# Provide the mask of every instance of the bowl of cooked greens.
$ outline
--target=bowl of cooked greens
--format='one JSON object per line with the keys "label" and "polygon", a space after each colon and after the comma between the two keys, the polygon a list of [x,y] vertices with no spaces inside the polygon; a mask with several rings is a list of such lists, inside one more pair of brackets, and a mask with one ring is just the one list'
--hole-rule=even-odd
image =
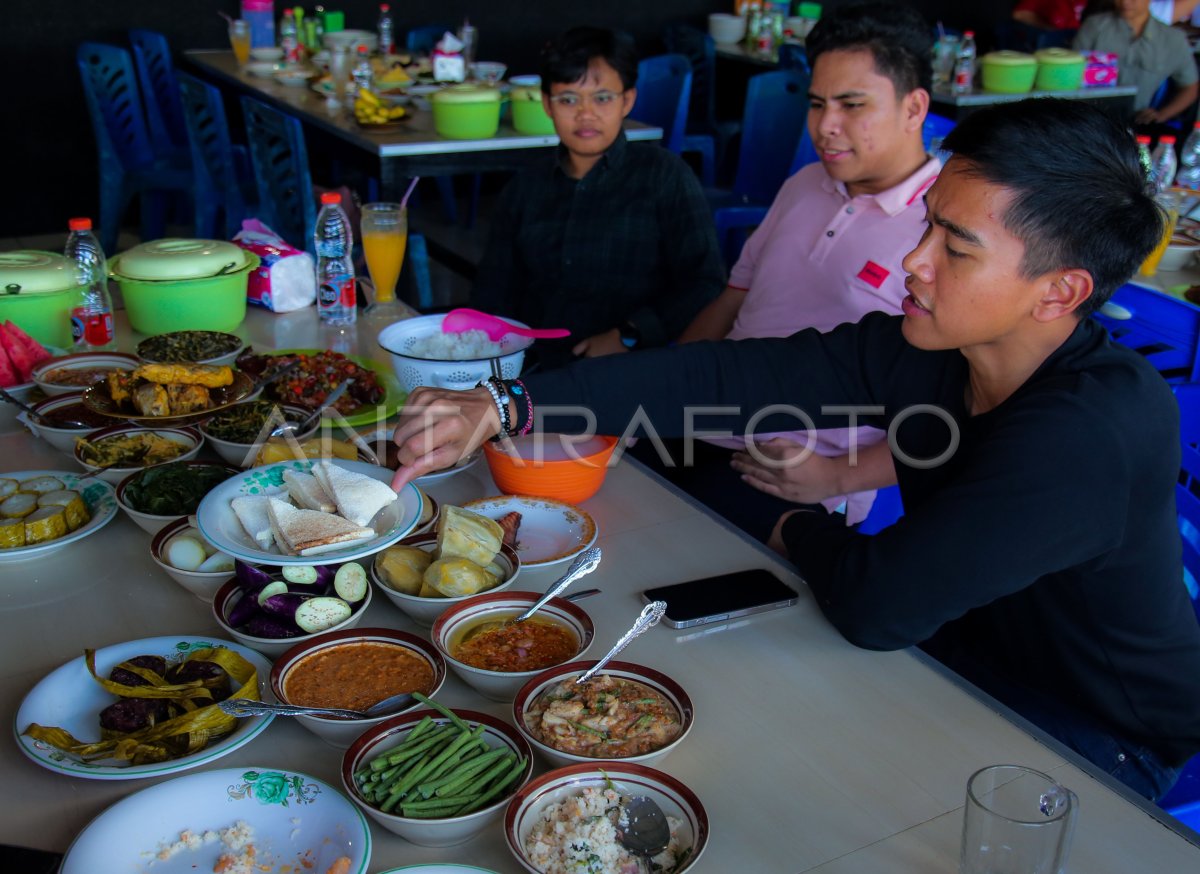
{"label": "bowl of cooked greens", "polygon": [[195,513],[203,497],[215,486],[241,472],[238,468],[223,464],[203,461],[177,461],[142,469],[124,478],[117,486],[116,495],[119,506],[143,530],[155,534],[175,519]]}
{"label": "bowl of cooked greens", "polygon": [[200,330],[186,330],[154,335],[140,342],[135,349],[138,357],[144,361],[157,363],[172,362],[186,362],[219,365],[225,364],[232,365],[245,346],[244,341],[236,335],[224,332]]}
{"label": "bowl of cooked greens", "polygon": [[[237,404],[218,413],[198,427],[221,458],[228,463],[245,467],[252,466],[260,449],[274,427],[286,421],[301,422],[311,413],[300,407],[267,400],[252,400]],[[294,435],[297,441],[302,441],[314,433],[320,425],[319,421],[304,432]]]}

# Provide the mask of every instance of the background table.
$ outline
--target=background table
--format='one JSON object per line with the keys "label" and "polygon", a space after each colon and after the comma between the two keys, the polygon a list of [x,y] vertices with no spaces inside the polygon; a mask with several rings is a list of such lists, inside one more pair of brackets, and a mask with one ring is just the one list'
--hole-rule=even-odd
{"label": "background table", "polygon": [[1135,86],[1115,86],[1088,88],[1066,91],[1034,91],[1017,94],[1005,94],[980,90],[975,90],[962,94],[955,93],[944,87],[936,87],[931,93],[931,111],[953,120],[960,120],[985,106],[1033,98],[1050,97],[1074,100],[1095,105],[1116,117],[1124,120],[1132,117],[1134,100],[1137,90]]}
{"label": "background table", "polygon": [[[879,653],[854,648],[837,635],[789,567],[628,461],[611,470],[602,491],[583,505],[598,525],[603,564],[586,582],[604,592],[580,604],[595,619],[597,655],[626,628],[643,605],[638,592],[650,586],[750,567],[770,567],[801,590],[800,604],[780,611],[690,630],[654,629],[634,642],[622,657],[664,671],[683,685],[695,703],[694,732],[662,766],[694,790],[708,810],[713,836],[695,874],[819,872],[823,874],[953,874],[956,870],[965,781],[975,769],[1001,761],[1025,764],[1051,773],[1079,794],[1082,807],[1069,870],[1091,874],[1200,871],[1200,835],[1186,838],[1158,820],[1163,815],[1102,779],[915,651]],[[164,634],[211,635],[219,632],[208,606],[171,581],[149,558],[149,536],[120,513],[102,532],[37,562],[0,565],[0,637],[5,643],[0,675],[0,704],[10,725],[23,696],[52,669],[90,648]],[[63,850],[88,821],[122,798],[161,779],[106,782],[65,777],[30,763],[11,740],[0,745],[0,780],[6,799],[0,842]],[[304,772],[337,785],[341,754],[289,719],[277,719],[262,736],[205,768],[264,767]],[[252,309],[239,333],[260,347],[331,345],[373,356],[375,332],[391,318],[381,309],[344,332],[321,327],[311,309],[278,316]],[[373,825],[373,871],[425,861],[471,862],[505,874],[519,871],[497,825],[463,846],[440,850],[417,847]],[[0,425],[0,453],[6,469],[75,469],[72,460],[14,427]],[[436,499],[453,503],[496,492],[483,462],[430,488]],[[451,675],[437,698],[452,706],[468,706],[506,718],[508,706],[483,700]],[[375,598],[363,622],[423,633],[383,597]],[[543,590],[554,573],[522,571],[522,588]],[[117,321],[121,349],[134,346],[122,312]]]}

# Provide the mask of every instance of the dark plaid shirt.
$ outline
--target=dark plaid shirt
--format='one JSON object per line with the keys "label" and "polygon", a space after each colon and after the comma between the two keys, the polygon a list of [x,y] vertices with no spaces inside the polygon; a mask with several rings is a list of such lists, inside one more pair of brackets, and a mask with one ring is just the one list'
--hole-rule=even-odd
{"label": "dark plaid shirt", "polygon": [[493,213],[490,238],[475,284],[472,304],[481,310],[518,319],[536,327],[566,327],[573,333],[569,339],[536,343],[544,365],[563,364],[578,341],[631,322],[642,335],[641,346],[661,346],[675,339],[702,308],[722,291],[725,281],[710,208],[692,171],[676,156],[655,143],[628,143],[623,133],[582,180],[571,179],[562,169],[563,148],[559,146],[555,159],[523,171],[506,186]]}

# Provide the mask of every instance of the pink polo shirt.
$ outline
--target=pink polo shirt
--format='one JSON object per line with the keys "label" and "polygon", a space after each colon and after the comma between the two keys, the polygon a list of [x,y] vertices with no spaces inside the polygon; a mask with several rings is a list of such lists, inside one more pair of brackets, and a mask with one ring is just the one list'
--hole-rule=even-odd
{"label": "pink polo shirt", "polygon": [[[748,293],[727,338],[786,336],[811,326],[825,332],[845,322],[856,322],[870,310],[898,314],[905,295],[902,261],[923,234],[925,209],[922,197],[940,172],[940,162],[932,157],[904,182],[881,193],[849,197],[844,184],[829,177],[820,163],[808,164],[786,181],[758,229],[750,236],[730,276],[729,285]],[[879,441],[886,434],[871,427],[820,430],[815,435],[814,451],[825,456],[845,455],[854,439],[861,448]],[[874,491],[827,499],[823,504],[831,510],[845,503],[848,525],[864,519],[874,499]],[[756,436],[757,441],[780,435],[806,445],[809,438],[803,431]],[[732,448],[744,445],[741,441],[720,439],[710,441]]]}

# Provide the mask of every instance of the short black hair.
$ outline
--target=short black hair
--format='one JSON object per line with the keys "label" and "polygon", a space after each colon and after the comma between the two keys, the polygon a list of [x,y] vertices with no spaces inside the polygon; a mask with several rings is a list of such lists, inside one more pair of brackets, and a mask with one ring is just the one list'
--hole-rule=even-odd
{"label": "short black hair", "polygon": [[892,81],[898,98],[920,88],[930,91],[932,84],[932,53],[934,41],[931,27],[918,11],[902,3],[871,2],[842,7],[823,14],[806,39],[807,52],[810,66],[815,66],[818,57],[825,52],[863,50],[870,51],[874,59],[876,71]]}
{"label": "short black hair", "polygon": [[628,90],[636,85],[638,70],[638,58],[633,38],[621,31],[589,26],[577,26],[566,31],[548,43],[543,50],[541,64],[541,85],[543,92],[549,94],[551,83],[572,84],[581,80],[594,59],[600,58],[607,62],[619,75],[624,89]]}
{"label": "short black hair", "polygon": [[1102,110],[1073,100],[1041,98],[995,105],[977,111],[959,123],[946,138],[941,147],[968,162],[967,172],[1013,192],[1013,199],[1002,220],[1004,226],[1025,244],[1021,274],[1030,279],[1054,270],[1078,268],[1087,270],[1093,278],[1093,294],[1076,311],[1082,317],[1096,310],[1126,281],[1162,237],[1165,215],[1154,201],[1131,134]]}

